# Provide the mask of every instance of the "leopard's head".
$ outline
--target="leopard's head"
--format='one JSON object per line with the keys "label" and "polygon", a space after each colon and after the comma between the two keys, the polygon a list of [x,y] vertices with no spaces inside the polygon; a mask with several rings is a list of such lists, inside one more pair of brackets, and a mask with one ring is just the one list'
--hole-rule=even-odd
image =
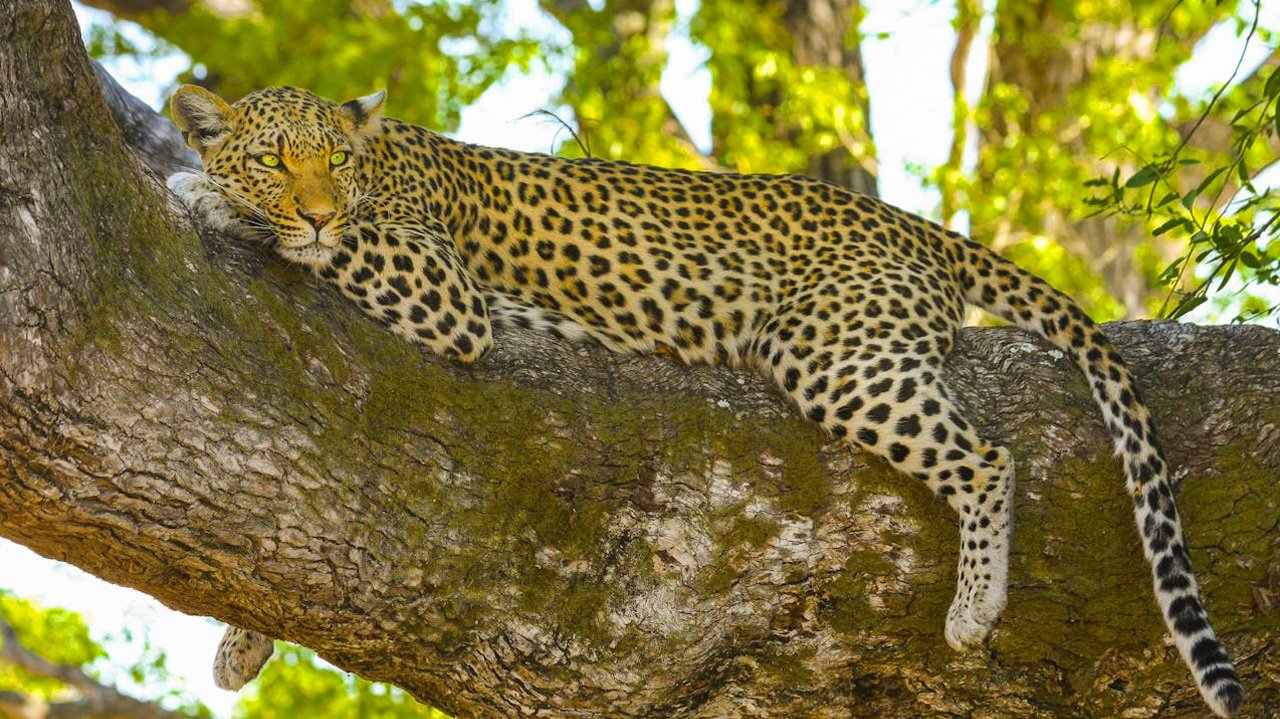
{"label": "leopard's head", "polygon": [[273,87],[254,92],[231,104],[199,86],[181,86],[171,100],[172,114],[187,143],[201,155],[205,173],[249,223],[275,234],[281,255],[294,261],[309,262],[327,258],[338,245],[359,198],[357,165],[366,141],[381,130],[380,113],[385,93],[379,92],[338,105],[308,91],[289,87]]}

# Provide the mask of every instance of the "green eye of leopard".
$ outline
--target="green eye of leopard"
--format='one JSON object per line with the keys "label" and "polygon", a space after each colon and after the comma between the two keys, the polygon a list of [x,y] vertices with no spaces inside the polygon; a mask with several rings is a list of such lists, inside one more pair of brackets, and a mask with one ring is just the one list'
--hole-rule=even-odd
{"label": "green eye of leopard", "polygon": [[347,153],[344,151],[336,151],[331,154],[329,158],[330,165],[336,167],[345,164],[347,160]]}
{"label": "green eye of leopard", "polygon": [[281,159],[278,155],[270,153],[265,153],[258,156],[258,161],[264,166],[273,168],[281,166]]}

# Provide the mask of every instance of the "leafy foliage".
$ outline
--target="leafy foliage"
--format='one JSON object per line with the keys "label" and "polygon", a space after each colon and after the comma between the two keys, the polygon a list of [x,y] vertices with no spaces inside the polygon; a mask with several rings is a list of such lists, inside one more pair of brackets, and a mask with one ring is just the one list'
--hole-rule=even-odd
{"label": "leafy foliage", "polygon": [[[852,82],[847,67],[801,63],[795,52],[799,40],[787,23],[788,4],[768,0],[703,0],[692,23],[691,36],[710,50],[708,64],[713,80],[710,101],[713,117],[714,153],[719,164],[744,172],[804,173],[811,157],[841,149],[860,162],[875,158],[867,114],[868,95],[864,84]],[[859,24],[864,13],[855,2],[842,43],[849,49],[857,48]]]}
{"label": "leafy foliage", "polygon": [[[30,602],[0,590],[0,615],[16,632],[19,642],[45,659],[56,664],[75,666],[85,666],[106,655],[102,647],[90,638],[87,626],[79,614],[61,609],[42,609]],[[33,675],[20,668],[0,663],[0,690],[16,691],[48,700],[65,690],[65,686],[56,679]]]}
{"label": "leafy foliage", "polygon": [[[573,36],[573,48],[545,48],[550,53],[567,53],[572,59],[572,73],[561,98],[576,111],[583,143],[597,156],[613,159],[630,159],[678,167],[698,167],[700,156],[696,148],[672,131],[672,111],[658,89],[667,60],[666,41],[675,20],[674,0],[609,0],[596,9],[584,2],[572,5],[548,0],[542,4]],[[581,155],[584,148],[569,142],[561,147],[564,154]]]}
{"label": "leafy foliage", "polygon": [[1197,43],[1216,24],[1233,15],[1233,3],[1141,0],[1101,3],[1077,0],[1044,4],[998,3],[995,13],[995,64],[973,118],[981,134],[975,171],[961,173],[956,166],[943,167],[934,177],[942,190],[955,196],[954,204],[969,210],[971,232],[1075,297],[1099,320],[1155,311],[1162,299],[1157,284],[1161,268],[1180,250],[1171,237],[1151,235],[1152,226],[1127,213],[1092,214],[1081,198],[1084,183],[1120,163],[1122,175],[1132,172],[1135,157],[1152,157],[1179,144],[1180,114],[1169,110],[1191,103],[1176,92],[1174,80],[1180,68],[1190,60]]}
{"label": "leafy foliage", "polygon": [[[523,37],[496,37],[484,30],[495,23],[496,4],[445,2],[396,6],[382,0],[258,0],[246,10],[229,14],[218,11],[218,6],[199,4],[178,15],[155,9],[135,19],[163,42],[151,53],[164,54],[176,46],[193,58],[193,65],[179,80],[205,85],[232,99],[267,85],[286,84],[305,87],[329,98],[344,99],[365,95],[385,86],[400,112],[409,120],[446,130],[457,126],[461,110],[513,67],[527,69],[535,57],[536,45]],[[116,26],[96,27],[90,35],[89,51],[97,57],[136,54],[143,51]]]}
{"label": "leafy foliage", "polygon": [[[99,667],[108,662],[107,652],[101,644],[93,639],[82,615],[60,608],[45,608],[0,589],[0,618],[14,630],[18,642],[26,649],[54,665],[79,669],[91,680],[106,685]],[[131,647],[141,643],[141,653],[130,663],[117,658],[117,669],[135,685],[151,691],[151,700],[163,703],[165,707],[192,717],[210,717],[210,710],[186,692],[175,687],[167,668],[167,655],[144,638],[139,642],[126,630],[125,642]],[[9,691],[48,702],[63,700],[71,688],[57,678],[35,674],[17,666],[0,661],[0,691]]]}
{"label": "leafy foliage", "polygon": [[[292,719],[296,717],[324,717],[328,719],[449,719],[444,713],[418,703],[401,690],[388,685],[372,683],[340,671],[320,661],[312,651],[278,641],[276,658],[269,662],[249,693],[242,697],[234,712],[236,719]],[[20,644],[53,664],[79,668],[96,681],[102,682],[97,667],[111,660],[103,646],[92,638],[82,615],[59,608],[44,608],[0,590],[0,618],[15,629]],[[68,687],[57,679],[36,675],[0,661],[0,691],[11,691],[49,701],[64,700]],[[141,657],[121,668],[134,684],[153,688],[171,684],[164,654],[145,641]],[[153,698],[191,717],[209,717],[210,711],[181,691],[172,690]]]}
{"label": "leafy foliage", "polygon": [[[1162,270],[1159,280],[1171,290],[1160,309],[1161,314],[1177,319],[1206,303],[1212,293],[1225,291],[1235,279],[1236,321],[1246,321],[1274,314],[1280,307],[1280,209],[1280,193],[1255,184],[1259,172],[1249,169],[1274,160],[1275,151],[1267,143],[1280,143],[1280,66],[1243,83],[1227,97],[1220,91],[1204,108],[1193,128],[1193,133],[1217,112],[1230,111],[1231,150],[1224,156],[1198,152],[1188,143],[1192,135],[1165,154],[1147,162],[1123,180],[1118,169],[1109,177],[1091,179],[1084,184],[1100,189],[1102,193],[1086,201],[1101,213],[1136,218],[1154,227],[1153,235],[1183,239],[1188,250]],[[1250,293],[1249,288],[1271,287],[1266,294]]]}
{"label": "leafy foliage", "polygon": [[296,717],[324,717],[328,719],[449,719],[445,714],[416,702],[402,690],[388,685],[372,683],[322,664],[310,650],[277,641],[277,655],[264,669],[260,677],[252,686],[252,693],[240,701],[235,712],[236,719],[292,719]]}

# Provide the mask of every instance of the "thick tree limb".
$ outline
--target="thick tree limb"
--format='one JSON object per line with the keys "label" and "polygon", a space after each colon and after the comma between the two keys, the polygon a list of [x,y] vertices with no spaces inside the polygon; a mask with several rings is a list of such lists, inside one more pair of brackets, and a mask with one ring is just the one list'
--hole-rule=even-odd
{"label": "thick tree limb", "polygon": [[[208,614],[312,647],[331,661],[376,680],[390,680],[459,718],[536,714],[560,717],[1203,716],[1189,677],[1164,637],[1105,430],[1078,373],[1044,344],[1012,329],[968,330],[947,367],[948,379],[984,434],[1011,447],[1020,469],[1010,607],[986,651],[960,656],[947,649],[940,634],[954,579],[956,532],[944,504],[876,460],[829,442],[753,375],[565,346],[534,336],[508,335],[478,368],[452,367],[399,342],[304,276],[253,249],[195,237],[178,208],[129,154],[101,99],[66,4],[16,0],[0,6],[0,355],[0,534],[192,613]],[[1280,421],[1280,333],[1257,327],[1207,328],[1159,322],[1108,326],[1146,392],[1182,488],[1182,510],[1208,604],[1251,692],[1245,716],[1263,717],[1280,703],[1278,646]]]}
{"label": "thick tree limb", "polygon": [[97,61],[91,60],[91,65],[97,77],[104,99],[133,154],[154,172],[163,177],[182,170],[200,169],[200,157],[184,143],[181,133],[173,123],[154,111],[145,103],[128,93]]}

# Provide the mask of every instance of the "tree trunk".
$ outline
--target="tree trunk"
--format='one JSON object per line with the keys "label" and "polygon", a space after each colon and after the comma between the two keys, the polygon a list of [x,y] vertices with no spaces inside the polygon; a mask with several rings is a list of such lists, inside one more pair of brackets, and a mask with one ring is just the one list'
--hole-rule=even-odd
{"label": "tree trunk", "polygon": [[[1008,112],[995,115],[991,126],[981,136],[982,142],[993,147],[1006,146],[1009,138],[1025,133],[1044,132],[1036,124],[1050,121],[1043,118],[1073,106],[1070,93],[1093,81],[1097,64],[1107,58],[1124,58],[1136,63],[1149,64],[1156,51],[1158,28],[1144,28],[1134,19],[1110,23],[1078,21],[1083,27],[1076,35],[1068,34],[1075,10],[1041,0],[1026,4],[1006,3],[997,8],[995,41],[987,81],[988,92],[997,92],[1001,86],[1010,85],[1018,89],[1027,106],[1020,117]],[[1053,206],[1047,199],[1027,203],[1041,205],[1035,212],[1041,223],[1035,230],[1055,239],[1075,255],[1084,258],[1091,270],[1101,276],[1103,288],[1123,306],[1126,318],[1148,317],[1147,303],[1153,293],[1161,291],[1147,276],[1135,251],[1143,242],[1151,240],[1145,228],[1121,217],[1096,217],[1080,220]],[[1080,164],[1094,168],[1094,175],[1104,174],[1116,163],[1131,167],[1132,160],[1120,153],[1101,161],[1084,146],[1088,129],[1071,127],[1071,120],[1058,119],[1052,129],[1057,143],[1076,155]],[[1000,218],[990,240],[998,247],[1019,240],[1029,230],[1012,219],[1024,200],[1019,196],[1010,200],[1013,209]],[[976,196],[984,196],[982,184],[990,173],[979,167]],[[1070,38],[1046,41],[1029,51],[1029,37]],[[1024,170],[1035,170],[1035,164],[1028,162]]]}
{"label": "tree trunk", "polygon": [[[864,12],[860,0],[787,0],[784,20],[789,34],[794,40],[792,55],[799,66],[827,66],[841,69],[850,85],[858,90],[862,97],[861,108],[863,117],[870,117],[869,100],[865,93],[865,76],[860,43],[855,33],[858,20]],[[842,146],[828,152],[812,155],[805,174],[871,196],[878,196],[878,185],[873,160],[863,164]]]}
{"label": "tree trunk", "polygon": [[877,164],[869,123],[870,109],[858,30],[864,11],[860,0],[720,0],[701,2],[691,32],[711,52],[707,65],[712,77],[711,108],[712,155],[722,165],[743,172],[789,171],[813,177],[871,196],[878,196]]}
{"label": "tree trunk", "polygon": [[[181,211],[127,149],[94,81],[66,2],[11,0],[0,6],[0,354],[0,534],[190,613],[207,614],[312,647],[340,667],[396,684],[457,717],[845,717],[849,716],[1194,717],[1204,714],[1188,673],[1164,641],[1117,465],[1087,388],[1061,355],[1015,329],[968,330],[947,366],[948,379],[986,436],[1010,446],[1021,468],[1009,607],[987,650],[959,656],[944,645],[941,628],[952,593],[957,532],[944,504],[879,461],[826,440],[761,380],[732,370],[684,367],[509,332],[476,368],[452,366],[390,336],[301,272],[256,249],[195,236]],[[1278,492],[1280,469],[1280,334],[1260,327],[1205,328],[1162,322],[1108,326],[1147,395],[1182,489],[1183,514],[1210,608],[1251,694],[1243,716],[1268,717],[1280,703]],[[127,133],[150,133],[134,113]]]}
{"label": "tree trunk", "polygon": [[579,130],[577,138],[583,155],[640,162],[647,153],[662,154],[673,162],[682,162],[706,169],[714,169],[714,162],[699,150],[660,91],[660,85],[667,60],[667,42],[676,14],[675,0],[606,0],[597,10],[586,0],[539,0],[539,6],[570,32],[578,52],[574,68],[560,96],[574,109]]}

